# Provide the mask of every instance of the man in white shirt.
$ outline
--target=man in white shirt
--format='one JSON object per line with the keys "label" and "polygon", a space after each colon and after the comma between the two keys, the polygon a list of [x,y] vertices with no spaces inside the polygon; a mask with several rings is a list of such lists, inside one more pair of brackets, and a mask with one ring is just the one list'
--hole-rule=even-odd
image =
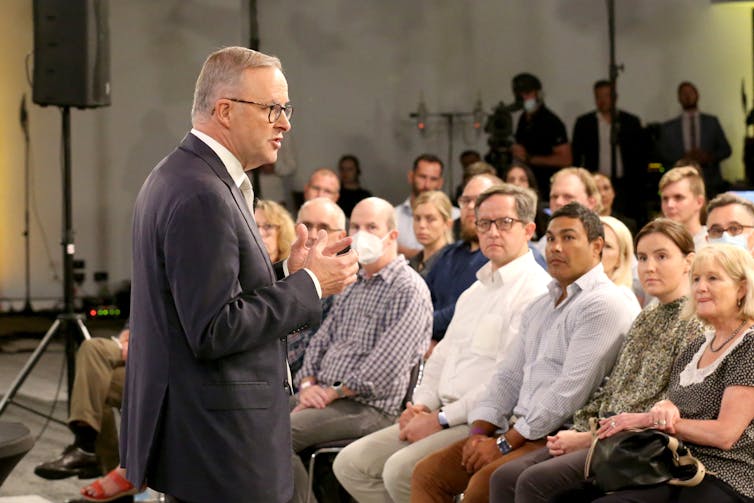
{"label": "man in white shirt", "polygon": [[701,223],[701,212],[705,202],[705,184],[697,168],[693,166],[675,167],[664,174],[659,183],[659,189],[661,196],[661,204],[662,212],[665,217],[680,223],[687,229],[694,239],[695,248],[698,250],[707,244],[706,240],[707,230]]}
{"label": "man in white shirt", "polygon": [[349,446],[339,454],[334,463],[335,474],[347,490],[360,502],[409,501],[412,467],[423,457],[468,435],[467,413],[483,388],[479,385],[488,379],[497,363],[505,355],[509,344],[518,337],[522,310],[535,298],[545,293],[550,277],[536,262],[527,244],[535,229],[536,196],[528,190],[506,184],[493,186],[482,193],[476,201],[476,223],[481,251],[489,260],[477,273],[478,280],[459,297],[453,318],[443,340],[439,342],[426,365],[422,382],[414,392],[413,403],[409,403],[396,424],[367,436]]}
{"label": "man in white shirt", "polygon": [[[432,154],[425,153],[417,157],[414,161],[412,170],[408,172],[408,181],[411,186],[411,194],[405,201],[395,207],[396,221],[399,234],[398,241],[398,251],[403,254],[406,258],[410,258],[417,254],[423,248],[415,236],[413,228],[413,202],[420,193],[435,190],[442,190],[444,181],[443,176],[443,163],[440,158]],[[458,208],[452,207],[452,219],[457,219],[460,215]]]}

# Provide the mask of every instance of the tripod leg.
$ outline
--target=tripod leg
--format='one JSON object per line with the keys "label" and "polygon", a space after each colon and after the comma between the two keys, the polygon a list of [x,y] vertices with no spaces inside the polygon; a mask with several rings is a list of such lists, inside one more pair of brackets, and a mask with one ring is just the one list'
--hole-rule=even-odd
{"label": "tripod leg", "polygon": [[36,365],[42,354],[46,349],[50,341],[57,331],[61,323],[61,319],[56,319],[43,338],[33,353],[15,379],[8,390],[4,395],[0,403],[0,414],[2,414],[14,397],[18,390],[24,382],[35,365]]}
{"label": "tripod leg", "polygon": [[76,322],[78,326],[82,336],[84,340],[89,340],[92,338],[86,326],[80,317],[76,317]]}

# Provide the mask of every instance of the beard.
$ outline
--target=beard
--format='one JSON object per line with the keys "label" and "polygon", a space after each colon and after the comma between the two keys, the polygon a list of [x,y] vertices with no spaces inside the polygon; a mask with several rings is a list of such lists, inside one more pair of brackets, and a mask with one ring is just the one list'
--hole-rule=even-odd
{"label": "beard", "polygon": [[478,242],[478,238],[476,230],[474,225],[465,225],[462,221],[461,225],[460,236],[462,240],[468,243],[474,243]]}

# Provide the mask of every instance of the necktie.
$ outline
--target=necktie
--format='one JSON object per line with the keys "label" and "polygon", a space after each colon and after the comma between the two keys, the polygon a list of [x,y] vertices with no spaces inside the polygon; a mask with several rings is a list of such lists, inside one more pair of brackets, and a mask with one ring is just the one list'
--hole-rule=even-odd
{"label": "necktie", "polygon": [[240,186],[240,189],[245,199],[247,206],[253,219],[254,216],[254,208],[253,204],[254,200],[254,192],[250,181],[247,175],[244,175],[244,178]]}

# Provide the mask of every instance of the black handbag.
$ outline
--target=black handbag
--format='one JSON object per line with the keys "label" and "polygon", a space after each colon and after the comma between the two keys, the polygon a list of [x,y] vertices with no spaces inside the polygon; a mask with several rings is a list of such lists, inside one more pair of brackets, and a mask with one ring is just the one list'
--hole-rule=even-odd
{"label": "black handbag", "polygon": [[634,487],[638,487],[665,483],[673,485],[688,486],[698,485],[704,477],[706,471],[704,465],[692,455],[687,447],[678,439],[662,431],[653,429],[626,430],[604,439],[599,439],[596,435],[596,418],[591,420],[594,439],[586,460],[584,471],[586,479],[591,479],[602,491],[607,492]]}

